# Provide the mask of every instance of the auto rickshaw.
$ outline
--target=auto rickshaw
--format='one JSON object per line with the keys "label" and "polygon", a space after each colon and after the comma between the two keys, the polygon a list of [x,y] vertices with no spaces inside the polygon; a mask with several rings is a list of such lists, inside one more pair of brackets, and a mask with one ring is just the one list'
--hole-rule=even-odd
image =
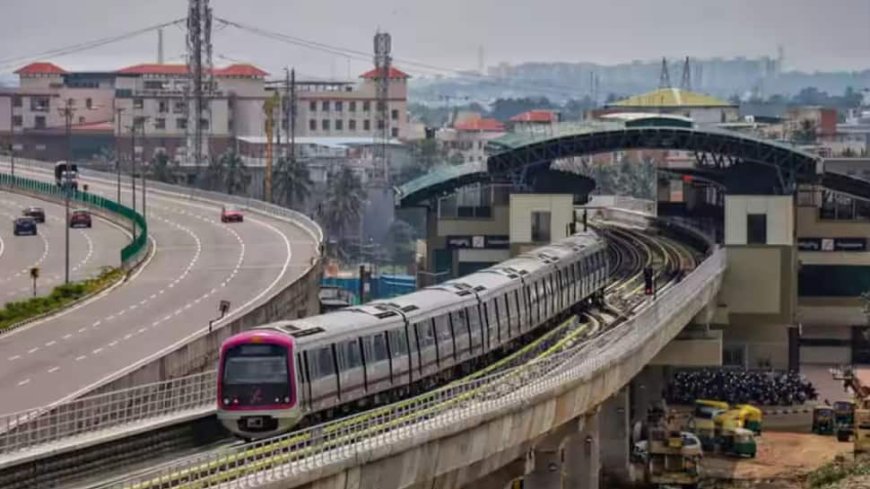
{"label": "auto rickshaw", "polygon": [[738,409],[733,409],[723,412],[721,412],[714,417],[714,422],[715,436],[718,438],[723,436],[725,432],[729,432],[745,426],[744,412]]}
{"label": "auto rickshaw", "polygon": [[[707,451],[712,451],[715,447],[716,428],[714,418],[725,411],[723,409],[711,406],[707,403],[716,401],[699,401],[695,402],[695,408],[692,421],[692,429],[701,442],[703,449]],[[723,404],[727,407],[727,403],[719,403],[719,405]]]}
{"label": "auto rickshaw", "polygon": [[855,403],[850,399],[845,401],[837,401],[833,403],[834,419],[834,424],[838,441],[845,442],[849,441],[853,432]]}
{"label": "auto rickshaw", "polygon": [[833,408],[829,406],[817,406],[813,409],[812,432],[821,435],[832,435],[834,432],[834,421],[835,417]]}
{"label": "auto rickshaw", "polygon": [[755,458],[757,451],[757,445],[755,440],[754,433],[750,430],[742,428],[727,429],[720,439],[720,447],[723,453],[733,456]]}
{"label": "auto rickshaw", "polygon": [[749,404],[740,404],[735,406],[736,409],[740,409],[743,413],[744,427],[752,431],[757,435],[760,435],[762,431],[762,422],[763,414],[761,409]]}

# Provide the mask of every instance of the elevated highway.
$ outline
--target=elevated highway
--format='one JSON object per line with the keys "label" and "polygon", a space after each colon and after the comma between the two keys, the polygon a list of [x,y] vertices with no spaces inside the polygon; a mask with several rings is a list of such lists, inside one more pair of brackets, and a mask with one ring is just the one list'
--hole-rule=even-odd
{"label": "elevated highway", "polygon": [[[208,323],[218,315],[217,307],[219,300],[231,300],[233,309],[223,323],[230,322],[269,300],[309,271],[319,255],[319,238],[308,228],[288,218],[250,211],[242,224],[222,224],[219,219],[220,203],[202,199],[190,199],[189,195],[149,189],[147,197],[147,213],[153,250],[144,265],[121,285],[73,308],[0,337],[0,389],[7,393],[0,402],[0,411],[9,413],[42,407],[90,392],[135,370],[149,361],[185,343],[193,335],[207,329]],[[108,197],[115,197],[116,183],[108,176],[84,171],[82,181],[95,193]],[[48,168],[35,164],[26,166],[18,162],[15,173],[25,177],[50,181],[54,177]],[[173,372],[153,371],[141,379],[156,381]],[[122,186],[122,203],[130,204],[129,180]],[[306,313],[304,303],[296,313]]]}
{"label": "elevated highway", "polygon": [[[40,268],[40,276],[37,282],[37,295],[47,295],[54,287],[63,283],[65,271],[64,250],[64,207],[30,197],[2,191],[0,195],[0,279],[0,304],[28,298],[33,294],[32,282],[29,271],[33,267]],[[76,281],[99,275],[103,267],[116,267],[120,265],[119,253],[129,240],[129,234],[124,229],[94,215],[93,228],[70,230],[70,281]],[[12,222],[14,218],[21,216],[23,209],[32,206],[42,207],[46,213],[46,223],[38,225],[38,236],[14,236]]]}

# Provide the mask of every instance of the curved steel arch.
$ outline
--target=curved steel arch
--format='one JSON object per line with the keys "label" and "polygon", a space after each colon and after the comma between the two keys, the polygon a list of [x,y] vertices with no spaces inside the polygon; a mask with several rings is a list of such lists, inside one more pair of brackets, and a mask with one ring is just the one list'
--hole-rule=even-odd
{"label": "curved steel arch", "polygon": [[487,163],[489,174],[504,174],[527,166],[549,162],[562,158],[615,151],[636,149],[693,151],[700,154],[712,154],[728,157],[711,159],[710,163],[720,169],[739,161],[752,162],[776,167],[782,189],[787,192],[793,191],[798,180],[815,180],[817,157],[809,153],[781,144],[750,137],[738,133],[673,127],[639,127],[634,128],[610,129],[571,134],[533,142],[515,147],[490,156]]}

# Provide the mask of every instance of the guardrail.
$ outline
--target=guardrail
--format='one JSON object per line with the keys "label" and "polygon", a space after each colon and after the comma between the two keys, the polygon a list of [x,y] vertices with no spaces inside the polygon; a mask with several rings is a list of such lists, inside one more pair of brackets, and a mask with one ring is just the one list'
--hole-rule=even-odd
{"label": "guardrail", "polygon": [[[148,241],[147,234],[147,224],[145,218],[137,212],[116,202],[97,195],[77,190],[70,190],[69,195],[71,203],[81,204],[103,210],[120,216],[132,222],[138,229],[136,237],[126,246],[121,251],[121,263],[123,268],[128,268],[134,265],[147,250]],[[29,179],[0,172],[0,187],[4,187],[37,194],[56,199],[62,200],[66,198],[65,191],[53,183]]]}
{"label": "guardrail", "polygon": [[[160,182],[148,179],[147,184],[148,191],[160,191],[190,198],[220,204],[231,204],[286,218],[296,221],[317,239],[318,243],[323,243],[324,237],[322,229],[312,218],[300,212],[252,198],[199,189],[190,187]],[[117,174],[88,169],[80,167],[78,172],[82,178],[96,178],[105,180],[109,183],[113,184],[117,182]],[[54,167],[52,163],[34,160],[16,158],[16,167],[30,167],[53,171]],[[9,162],[4,158],[0,157],[0,161]]]}
{"label": "guardrail", "polygon": [[216,403],[216,373],[212,371],[171,380],[75,400],[54,406],[49,413],[43,415],[40,409],[28,410],[0,417],[0,455],[5,455],[48,443],[94,431],[147,420],[173,413],[207,407]]}
{"label": "guardrail", "polygon": [[494,375],[440,389],[399,404],[393,409],[377,410],[375,415],[359,415],[349,419],[342,419],[280,437],[194,457],[115,483],[111,487],[146,489],[195,482],[198,488],[218,487],[249,487],[291,479],[289,487],[312,482],[363,461],[372,462],[374,450],[388,446],[392,455],[403,446],[414,446],[462,429],[463,423],[479,425],[502,414],[530,407],[537,400],[567,386],[589,381],[645,349],[662,348],[682,327],[669,324],[669,320],[721,278],[726,263],[724,249],[718,249],[680,283],[667,291],[632,318],[612,330],[562,353]]}

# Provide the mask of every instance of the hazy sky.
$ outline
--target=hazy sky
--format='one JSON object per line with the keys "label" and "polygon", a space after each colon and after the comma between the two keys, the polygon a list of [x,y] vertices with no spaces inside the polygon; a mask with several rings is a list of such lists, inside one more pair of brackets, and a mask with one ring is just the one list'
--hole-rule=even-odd
{"label": "hazy sky", "polygon": [[[477,68],[478,46],[483,46],[485,63],[533,61],[591,61],[611,64],[639,59],[722,56],[744,56],[775,55],[778,44],[785,48],[787,68],[807,70],[854,69],[870,68],[870,0],[383,0],[210,0],[216,16],[300,38],[371,53],[373,34],[378,27],[392,33],[396,64],[417,75],[432,71],[403,64],[404,59],[457,70]],[[0,0],[0,73],[11,71],[45,51],[116,35],[186,16],[186,0]],[[322,77],[356,75],[371,63],[273,41],[227,27],[214,33],[215,64],[226,64],[228,59],[248,60],[275,74],[285,65],[296,66],[300,73]],[[111,69],[156,59],[156,34],[148,33],[126,41],[75,54],[50,58],[62,66],[74,69]],[[166,59],[180,63],[184,50],[182,28],[175,26],[165,29]]]}

